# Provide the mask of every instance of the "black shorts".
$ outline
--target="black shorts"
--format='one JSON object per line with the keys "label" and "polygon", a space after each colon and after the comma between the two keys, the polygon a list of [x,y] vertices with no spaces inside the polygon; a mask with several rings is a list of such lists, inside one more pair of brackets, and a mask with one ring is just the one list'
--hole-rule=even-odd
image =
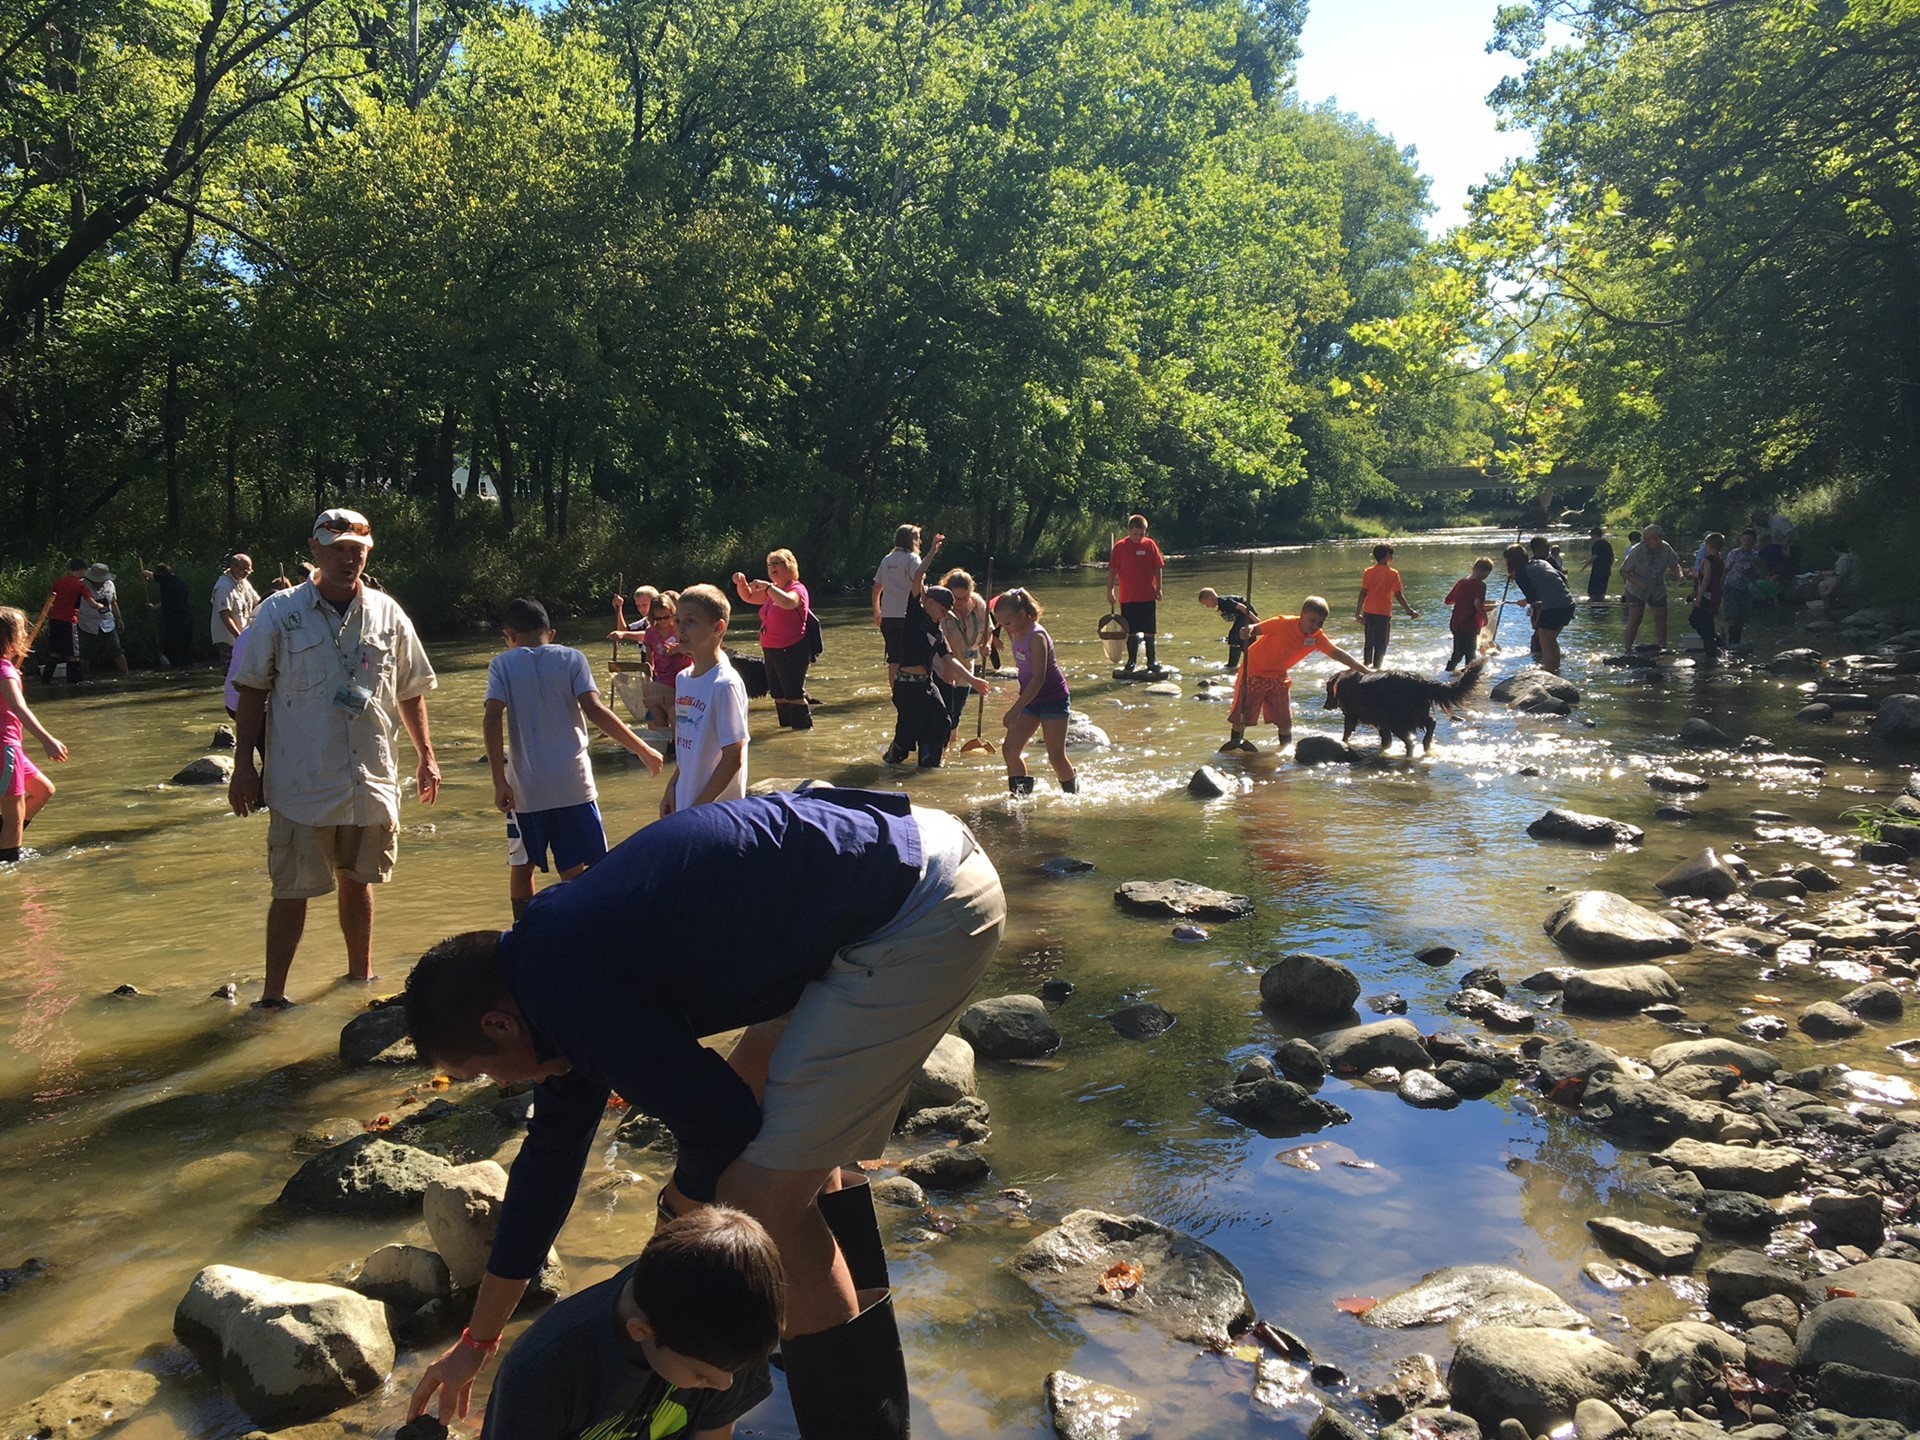
{"label": "black shorts", "polygon": [[1544,609],[1539,612],[1535,626],[1540,632],[1557,633],[1571,623],[1575,615],[1575,609],[1571,604]]}
{"label": "black shorts", "polygon": [[880,623],[886,661],[891,664],[902,664],[900,652],[902,642],[906,633],[907,621],[905,616],[898,617],[884,617]]}
{"label": "black shorts", "polygon": [[1143,634],[1152,636],[1157,634],[1157,601],[1122,602],[1120,612],[1130,634]]}

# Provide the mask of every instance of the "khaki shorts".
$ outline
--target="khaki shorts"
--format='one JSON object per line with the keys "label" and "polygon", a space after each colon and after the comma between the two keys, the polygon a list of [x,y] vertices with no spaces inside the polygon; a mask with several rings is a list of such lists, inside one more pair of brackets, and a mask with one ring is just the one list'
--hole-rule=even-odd
{"label": "khaki shorts", "polygon": [[275,810],[269,814],[268,865],[273,899],[303,899],[326,895],[335,889],[335,873],[365,884],[383,883],[390,878],[397,852],[397,829],[387,826],[308,826],[291,821]]}
{"label": "khaki shorts", "polygon": [[948,897],[914,925],[896,935],[844,948],[819,980],[809,983],[789,1017],[755,1028],[779,1037],[771,1058],[760,1130],[740,1158],[770,1170],[816,1172],[882,1154],[908,1089],[928,1055],[959,1014],[996,951],[1007,913],[998,872],[977,848],[958,867]]}

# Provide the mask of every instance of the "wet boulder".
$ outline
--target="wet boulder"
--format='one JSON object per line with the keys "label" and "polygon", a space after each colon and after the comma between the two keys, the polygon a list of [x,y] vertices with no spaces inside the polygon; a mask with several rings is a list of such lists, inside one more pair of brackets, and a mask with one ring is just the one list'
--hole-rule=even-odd
{"label": "wet boulder", "polygon": [[[1827,1284],[1847,1290],[1860,1297],[1888,1301],[1902,1306],[1920,1316],[1920,1264],[1890,1257],[1870,1259],[1827,1276]],[[1821,1212],[1815,1209],[1816,1221]]]}
{"label": "wet boulder", "polygon": [[1428,1273],[1416,1284],[1380,1301],[1360,1317],[1364,1324],[1385,1329],[1402,1329],[1445,1324],[1456,1341],[1483,1325],[1580,1329],[1589,1322],[1551,1290],[1506,1266],[1470,1265],[1445,1268]]}
{"label": "wet boulder", "polygon": [[1545,922],[1545,932],[1570,953],[1584,958],[1606,961],[1648,960],[1690,951],[1693,942],[1678,926],[1620,895],[1607,891],[1587,890],[1573,893],[1555,907]]}
{"label": "wet boulder", "polygon": [[1672,868],[1654,883],[1662,894],[1671,897],[1689,896],[1714,900],[1724,899],[1740,890],[1740,878],[1733,868],[1715,849],[1707,848]]}
{"label": "wet boulder", "polygon": [[1189,779],[1186,788],[1188,794],[1200,798],[1218,798],[1227,794],[1235,788],[1232,782],[1212,766],[1202,765]]}
{"label": "wet boulder", "polygon": [[1730,748],[1736,743],[1730,736],[1709,721],[1699,717],[1690,717],[1684,722],[1678,735],[1678,743],[1688,748],[1699,749],[1721,749]]}
{"label": "wet boulder", "polygon": [[424,1217],[436,1250],[446,1263],[453,1283],[463,1289],[478,1285],[485,1272],[506,1191],[507,1172],[493,1160],[483,1160],[445,1170],[430,1183],[423,1198]]}
{"label": "wet boulder", "polygon": [[1618,1072],[1602,1071],[1590,1078],[1581,1098],[1582,1112],[1615,1137],[1652,1143],[1665,1142],[1680,1138],[1709,1138],[1718,1133],[1724,1108]]}
{"label": "wet boulder", "polygon": [[1658,792],[1670,794],[1694,794],[1710,789],[1710,782],[1699,775],[1669,767],[1652,771],[1647,778],[1648,786]]}
{"label": "wet boulder", "polygon": [[246,1413],[265,1424],[295,1423],[320,1417],[382,1386],[394,1362],[394,1348],[382,1304],[350,1290],[327,1285],[304,1284],[229,1266],[212,1265],[199,1272],[175,1311],[174,1333]]}
{"label": "wet boulder", "polygon": [[1649,1006],[1677,1000],[1684,991],[1668,971],[1658,966],[1641,964],[1574,972],[1567,975],[1563,985],[1563,1005],[1568,1014],[1604,1015],[1629,1014]]}
{"label": "wet boulder", "polygon": [[1262,974],[1260,989],[1263,1003],[1289,1016],[1311,1021],[1338,1019],[1350,1013],[1361,992],[1360,980],[1341,962],[1303,953],[1285,956]]}
{"label": "wet boulder", "polygon": [[1831,722],[1836,715],[1832,706],[1819,702],[1812,702],[1801,707],[1794,712],[1793,719],[1801,724],[1826,724]]}
{"label": "wet boulder", "polygon": [[373,1252],[363,1263],[351,1286],[358,1293],[390,1305],[403,1312],[410,1312],[436,1300],[445,1301],[451,1299],[452,1285],[447,1264],[439,1254],[423,1247],[403,1244],[388,1244]]}
{"label": "wet boulder", "polygon": [[1452,1012],[1474,1020],[1491,1029],[1507,1032],[1530,1032],[1535,1028],[1536,1018],[1532,1012],[1502,998],[1496,993],[1475,987],[1458,990],[1445,1001],[1446,1008]]}
{"label": "wet boulder", "polygon": [[1881,701],[1869,730],[1871,737],[1886,744],[1902,746],[1920,745],[1920,695],[1900,694],[1886,697]]}
{"label": "wet boulder", "polygon": [[1542,1079],[1550,1086],[1566,1079],[1588,1079],[1601,1070],[1619,1070],[1622,1059],[1613,1051],[1592,1041],[1577,1037],[1569,1037],[1548,1043],[1536,1058]]}
{"label": "wet boulder", "polygon": [[1055,878],[1062,878],[1089,873],[1095,870],[1095,865],[1091,862],[1073,857],[1062,856],[1045,861],[1038,867],[1042,873]]}
{"label": "wet boulder", "polygon": [[991,1174],[991,1164],[985,1152],[978,1143],[968,1143],[949,1148],[944,1147],[927,1152],[908,1161],[900,1169],[904,1177],[928,1190],[960,1190],[979,1183]]}
{"label": "wet boulder", "polygon": [[927,1107],[902,1116],[896,1123],[895,1134],[924,1135],[934,1134],[951,1137],[963,1142],[983,1141],[991,1136],[990,1110],[985,1101],[977,1096],[969,1096],[950,1106]]}
{"label": "wet boulder", "polygon": [[1808,1286],[1798,1273],[1763,1252],[1755,1250],[1737,1250],[1722,1256],[1709,1265],[1706,1275],[1709,1299],[1716,1305],[1728,1310],[1735,1310],[1769,1296],[1782,1296],[1797,1302],[1806,1295]]}
{"label": "wet boulder", "polygon": [[975,1002],[960,1016],[959,1034],[980,1058],[991,1060],[1041,1059],[1058,1049],[1062,1037],[1053,1024],[1044,1002],[1038,996],[1015,994]]}
{"label": "wet boulder", "polygon": [[921,1066],[908,1091],[902,1110],[903,1114],[934,1107],[949,1106],[978,1093],[974,1049],[962,1036],[950,1033],[942,1036]]}
{"label": "wet boulder", "polygon": [[1462,1095],[1442,1081],[1435,1072],[1426,1070],[1409,1070],[1401,1076],[1396,1088],[1399,1098],[1413,1107],[1423,1109],[1450,1109],[1460,1105]]}
{"label": "wet boulder", "polygon": [[1315,1097],[1299,1083],[1275,1077],[1261,1077],[1213,1090],[1207,1097],[1209,1106],[1270,1138],[1284,1138],[1314,1132],[1328,1126],[1348,1123],[1352,1116],[1338,1105]]}
{"label": "wet boulder", "polygon": [[1137,1396],[1061,1369],[1046,1375],[1045,1392],[1049,1415],[1055,1434],[1063,1440],[1145,1440],[1151,1429],[1151,1406]]}
{"label": "wet boulder", "polygon": [[1632,1261],[1657,1274],[1684,1272],[1691,1269],[1702,1248],[1701,1236],[1679,1228],[1633,1222],[1601,1215],[1587,1220],[1588,1228],[1602,1248],[1615,1257]]}
{"label": "wet boulder", "polygon": [[1221,891],[1181,879],[1162,881],[1128,881],[1115,891],[1115,903],[1128,913],[1148,916],[1220,921],[1245,918],[1253,914],[1253,902],[1249,897]]}
{"label": "wet boulder", "polygon": [[1850,1010],[1836,1003],[1823,1001],[1807,1005],[1798,1016],[1797,1025],[1800,1030],[1814,1040],[1835,1040],[1850,1037],[1865,1029],[1866,1022]]}
{"label": "wet boulder", "polygon": [[1271,1063],[1283,1075],[1305,1085],[1316,1086],[1326,1077],[1329,1068],[1326,1059],[1312,1043],[1302,1038],[1294,1037],[1281,1042],[1273,1053]]}
{"label": "wet boulder", "polygon": [[1835,1361],[1821,1365],[1811,1390],[1816,1404],[1850,1417],[1873,1417],[1853,1420],[1859,1440],[1864,1440],[1867,1425],[1887,1424],[1905,1440],[1920,1432],[1920,1381],[1870,1372]]}
{"label": "wet boulder", "polygon": [[14,1409],[0,1415],[0,1437],[58,1437],[62,1440],[92,1440],[118,1430],[154,1399],[160,1388],[160,1377],[144,1370],[94,1370],[72,1377]]}
{"label": "wet boulder", "polygon": [[1530,824],[1526,833],[1535,839],[1564,841],[1569,843],[1594,846],[1637,845],[1644,841],[1645,832],[1639,827],[1605,817],[1555,806]]}
{"label": "wet boulder", "polygon": [[1683,1137],[1658,1154],[1658,1162],[1693,1174],[1709,1189],[1737,1190],[1763,1196],[1782,1196],[1795,1190],[1806,1176],[1807,1158],[1794,1150],[1739,1147]]}
{"label": "wet boulder", "polygon": [[398,1144],[377,1134],[363,1134],[310,1157],[287,1182],[278,1199],[280,1206],[300,1211],[358,1217],[393,1216],[417,1211],[431,1181],[451,1167],[446,1159],[410,1145]]}
{"label": "wet boulder", "polygon": [[1796,648],[1776,653],[1767,667],[1771,673],[1777,675],[1818,673],[1822,667],[1822,656],[1819,651],[1808,648]]}
{"label": "wet boulder", "polygon": [[1463,1099],[1476,1099],[1492,1093],[1504,1083],[1505,1077],[1491,1065],[1473,1061],[1447,1060],[1436,1065],[1433,1074],[1440,1083]]}
{"label": "wet boulder", "polygon": [[[1124,1216],[1079,1209],[1017,1252],[1008,1264],[1011,1271],[1049,1300],[1069,1312],[1089,1306],[1129,1314],[1163,1331],[1177,1341],[1201,1343],[1238,1334],[1256,1318],[1240,1272],[1221,1254],[1191,1237],[1139,1215]],[[1140,1267],[1142,1283],[1133,1291],[1102,1289],[1100,1282],[1113,1265],[1123,1262]]]}
{"label": "wet boulder", "polygon": [[1488,695],[1492,700],[1523,711],[1554,703],[1570,707],[1581,702],[1581,692],[1575,685],[1543,669],[1531,668],[1519,671],[1504,678],[1494,685]]}
{"label": "wet boulder", "polygon": [[1747,1079],[1766,1080],[1778,1074],[1781,1068],[1779,1061],[1772,1053],[1760,1047],[1721,1037],[1703,1037],[1672,1042],[1655,1048],[1648,1060],[1657,1075],[1688,1065],[1732,1067]]}
{"label": "wet boulder", "polygon": [[1638,1358],[1645,1371],[1645,1384],[1649,1397],[1667,1408],[1696,1407],[1711,1400],[1725,1386],[1724,1373],[1727,1367],[1744,1364],[1746,1348],[1738,1339],[1713,1325],[1697,1321],[1679,1321],[1655,1328],[1640,1344]]}
{"label": "wet boulder", "polygon": [[1638,1365],[1622,1351],[1593,1335],[1560,1329],[1485,1324],[1466,1337],[1455,1354],[1447,1376],[1453,1405],[1490,1429],[1511,1418],[1519,1421],[1532,1434],[1546,1433],[1568,1422],[1580,1400],[1609,1400],[1627,1390],[1639,1377]]}
{"label": "wet boulder", "polygon": [[347,1022],[340,1032],[338,1049],[341,1061],[351,1067],[418,1064],[419,1060],[414,1044],[408,1034],[405,1008],[398,1004],[389,1004],[364,1010]]}
{"label": "wet boulder", "polygon": [[1313,1042],[1332,1071],[1361,1073],[1384,1066],[1402,1070],[1431,1068],[1432,1061],[1417,1028],[1406,1019],[1392,1018],[1314,1036]]}
{"label": "wet boulder", "polygon": [[1817,1306],[1802,1320],[1797,1336],[1800,1368],[1815,1373],[1825,1364],[1842,1364],[1871,1373],[1909,1380],[1920,1379],[1920,1323],[1909,1309],[1890,1301],[1864,1297],[1837,1297]]}
{"label": "wet boulder", "polygon": [[[1885,1241],[1885,1207],[1881,1195],[1867,1192],[1854,1194],[1842,1193],[1817,1194],[1811,1197],[1809,1208],[1817,1236],[1827,1245],[1852,1244],[1867,1250],[1875,1249]],[[1912,1299],[1909,1308],[1920,1307],[1920,1266],[1901,1261],[1887,1261],[1892,1265],[1901,1265],[1913,1279],[1907,1293]],[[1858,1294],[1875,1294],[1870,1290],[1863,1290],[1856,1284],[1845,1286]],[[1878,1298],[1893,1298],[1909,1303],[1905,1295],[1883,1295]],[[1868,1265],[1881,1263],[1869,1260]]]}
{"label": "wet boulder", "polygon": [[1178,1016],[1153,1001],[1141,1001],[1124,1006],[1108,1017],[1109,1022],[1118,1034],[1127,1039],[1142,1040],[1153,1038],[1171,1029]]}
{"label": "wet boulder", "polygon": [[1309,733],[1302,736],[1296,741],[1293,758],[1297,764],[1308,766],[1350,762],[1356,758],[1356,752],[1344,742],[1330,735],[1317,733]]}
{"label": "wet boulder", "polygon": [[184,786],[202,786],[225,785],[231,781],[234,764],[233,756],[227,754],[215,753],[197,758],[175,773],[169,783]]}

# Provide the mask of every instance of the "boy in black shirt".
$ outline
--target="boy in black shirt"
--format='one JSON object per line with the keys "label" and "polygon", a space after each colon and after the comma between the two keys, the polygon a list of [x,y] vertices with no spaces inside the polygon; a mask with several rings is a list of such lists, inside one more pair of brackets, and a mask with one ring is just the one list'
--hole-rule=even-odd
{"label": "boy in black shirt", "polygon": [[953,605],[952,592],[942,587],[925,587],[923,572],[916,577],[893,652],[897,659],[891,694],[897,717],[894,737],[883,757],[888,764],[903,764],[910,751],[916,751],[920,768],[940,767],[952,725],[946,697],[935,683],[934,676],[956,688],[964,687],[984,696],[991,687],[985,677],[976,677],[954,657],[938,623],[921,605],[922,594],[930,594],[949,611]]}
{"label": "boy in black shirt", "polygon": [[488,1403],[482,1440],[662,1440],[681,1435],[707,1440],[730,1435],[734,1422],[771,1394],[766,1360],[779,1341],[784,1308],[784,1276],[777,1250],[763,1226],[740,1210],[714,1206],[696,1211],[657,1229],[637,1261],[619,1274],[559,1303],[527,1330],[503,1366]]}
{"label": "boy in black shirt", "polygon": [[1228,626],[1225,642],[1228,646],[1226,668],[1230,670],[1237,668],[1241,654],[1249,638],[1248,629],[1259,620],[1257,613],[1245,598],[1228,595],[1221,595],[1209,587],[1199,590],[1198,601],[1205,607],[1217,611]]}

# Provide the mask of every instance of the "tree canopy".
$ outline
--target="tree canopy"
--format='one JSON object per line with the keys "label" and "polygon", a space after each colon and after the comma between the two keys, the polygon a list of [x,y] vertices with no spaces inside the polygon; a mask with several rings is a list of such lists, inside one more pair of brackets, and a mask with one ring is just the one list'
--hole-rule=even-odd
{"label": "tree canopy", "polygon": [[[1411,156],[1355,119],[1292,99],[1301,0],[570,0],[539,8],[479,0],[0,0],[0,499],[17,556],[147,534],[184,550],[282,534],[327,502],[411,515],[426,568],[452,548],[539,557],[555,546],[732,563],[770,544],[793,544],[818,574],[851,573],[901,518],[928,519],[1013,562],[1076,558],[1131,508],[1190,543],[1326,516],[1378,486],[1382,465],[1485,442],[1485,410],[1434,384],[1364,407],[1348,397],[1371,376],[1366,331],[1407,311],[1419,286],[1427,195]],[[492,477],[498,501],[455,483],[462,467]]]}

